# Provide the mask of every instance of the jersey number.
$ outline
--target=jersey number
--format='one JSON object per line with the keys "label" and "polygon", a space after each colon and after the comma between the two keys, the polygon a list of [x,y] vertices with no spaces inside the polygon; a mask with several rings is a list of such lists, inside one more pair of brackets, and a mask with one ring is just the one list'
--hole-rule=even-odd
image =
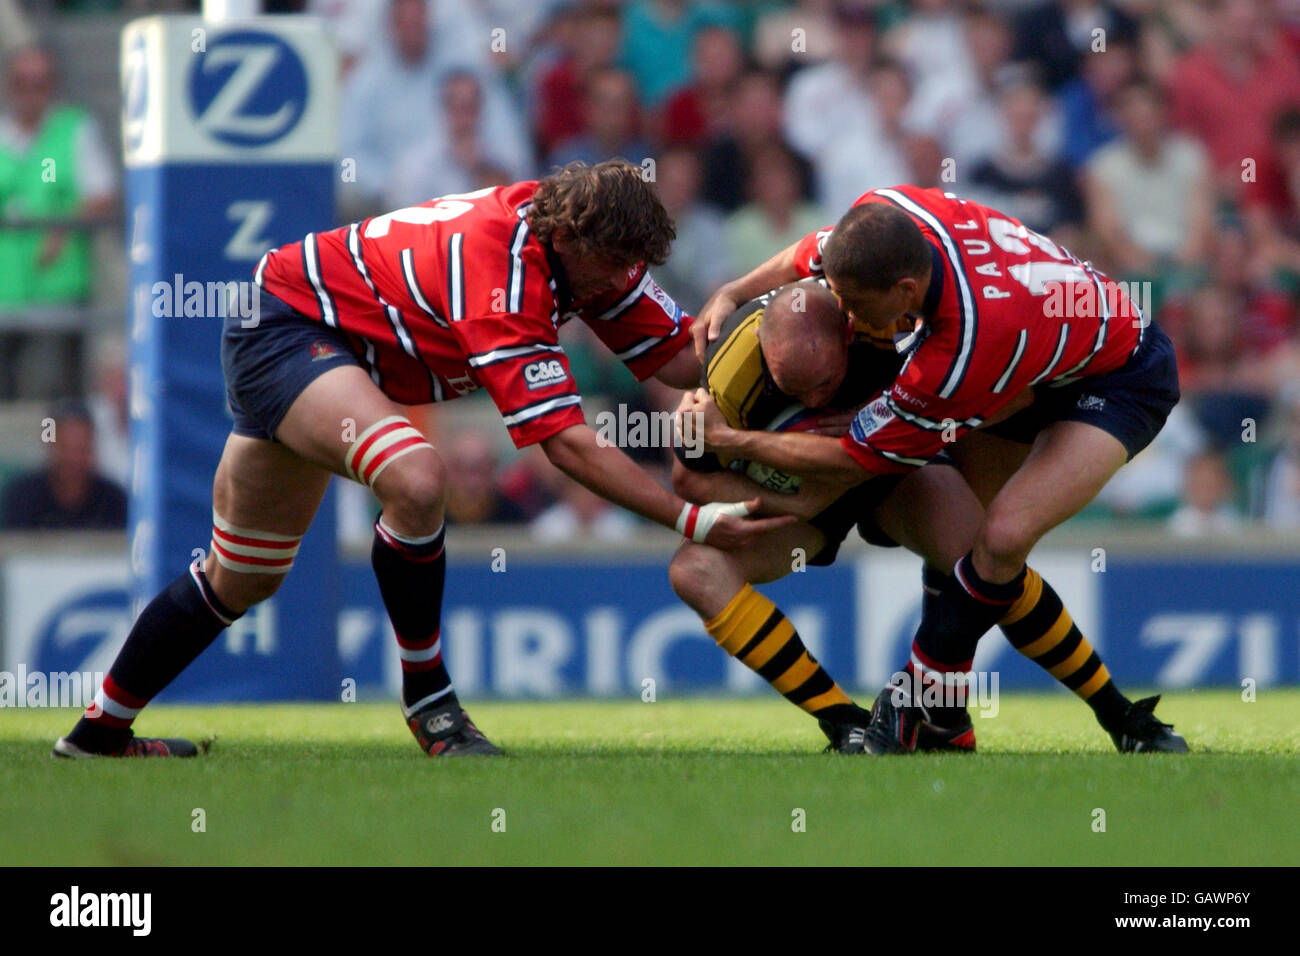
{"label": "jersey number", "polygon": [[471,192],[441,197],[437,203],[431,206],[422,205],[406,207],[371,219],[367,225],[364,233],[366,238],[380,238],[387,235],[393,222],[422,225],[451,220],[460,216],[473,208],[472,201],[487,195],[498,187],[489,187]]}
{"label": "jersey number", "polygon": [[1007,271],[1034,295],[1046,295],[1048,284],[1086,282],[1090,281],[1090,276],[1074,257],[1046,237],[1022,225],[1000,218],[989,218],[988,223],[989,236],[999,248],[1014,255],[1028,255],[1031,251],[1031,245],[1050,256],[1053,261],[1024,262],[1009,266]]}

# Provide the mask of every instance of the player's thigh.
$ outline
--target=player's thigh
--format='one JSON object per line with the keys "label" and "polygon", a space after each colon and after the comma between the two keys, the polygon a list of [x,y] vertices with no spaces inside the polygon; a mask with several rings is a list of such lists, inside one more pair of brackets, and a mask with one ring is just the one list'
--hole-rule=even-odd
{"label": "player's thigh", "polygon": [[971,548],[984,517],[984,509],[959,469],[950,465],[930,464],[914,472],[896,486],[875,510],[874,517],[878,526],[900,545],[923,558],[931,566],[948,570]]}
{"label": "player's thigh", "polygon": [[1098,427],[1077,421],[1060,421],[1045,428],[1038,436],[1023,464],[1006,482],[990,504],[980,534],[986,546],[994,552],[1025,551],[1045,533],[1079,511],[1092,500],[1128,458],[1128,451],[1117,438]]}
{"label": "player's thigh", "polygon": [[984,431],[976,430],[966,434],[952,447],[951,456],[969,487],[983,507],[987,507],[1013,474],[1022,466],[1033,446],[1029,443],[1013,441]]}
{"label": "player's thigh", "polygon": [[409,499],[414,508],[439,507],[445,480],[445,467],[436,452],[409,423],[408,409],[387,397],[360,367],[349,365],[335,368],[313,380],[294,401],[276,430],[276,439],[315,465],[370,486],[385,504],[397,499]]}
{"label": "player's thigh", "polygon": [[747,581],[753,584],[768,583],[782,578],[796,569],[806,568],[810,559],[816,557],[827,540],[821,530],[805,522],[797,522],[773,530],[762,537],[755,546],[744,549],[738,556],[741,569]]}
{"label": "player's thigh", "polygon": [[285,577],[296,552],[296,542],[306,533],[317,511],[331,477],[330,472],[303,459],[285,446],[268,440],[232,434],[228,437],[213,483],[214,530],[212,550],[205,563],[205,572],[218,597],[236,612],[274,592]]}

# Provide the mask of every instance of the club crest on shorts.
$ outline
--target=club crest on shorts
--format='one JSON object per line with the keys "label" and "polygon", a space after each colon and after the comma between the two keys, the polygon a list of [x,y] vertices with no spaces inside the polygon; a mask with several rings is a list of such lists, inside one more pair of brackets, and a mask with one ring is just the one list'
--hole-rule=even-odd
{"label": "club crest on shorts", "polygon": [[338,349],[330,343],[325,341],[317,341],[310,344],[309,351],[312,362],[333,357],[339,354]]}

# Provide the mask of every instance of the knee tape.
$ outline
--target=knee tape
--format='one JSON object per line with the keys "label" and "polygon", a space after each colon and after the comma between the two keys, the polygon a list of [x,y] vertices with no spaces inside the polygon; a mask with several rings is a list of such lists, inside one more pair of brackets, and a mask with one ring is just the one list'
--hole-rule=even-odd
{"label": "knee tape", "polygon": [[219,565],[233,572],[260,574],[286,574],[292,566],[300,545],[301,536],[286,535],[233,526],[213,510],[212,551]]}
{"label": "knee tape", "polygon": [[373,487],[373,483],[388,465],[405,455],[424,447],[433,448],[422,434],[403,416],[394,415],[379,420],[364,431],[348,449],[344,461],[347,474],[353,479],[369,487]]}

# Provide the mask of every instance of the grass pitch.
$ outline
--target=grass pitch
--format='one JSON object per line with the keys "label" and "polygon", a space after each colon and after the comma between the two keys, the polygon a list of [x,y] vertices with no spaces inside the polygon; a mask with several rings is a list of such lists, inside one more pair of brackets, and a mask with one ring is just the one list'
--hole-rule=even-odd
{"label": "grass pitch", "polygon": [[[840,864],[1295,865],[1300,852],[1300,691],[1264,690],[1249,704],[1233,692],[1167,693],[1158,713],[1184,734],[1195,752],[1185,757],[1118,755],[1084,706],[1066,695],[1003,695],[997,718],[976,720],[979,754],[876,759],[824,756],[815,723],[780,699],[471,704],[474,720],[511,756],[495,760],[429,760],[418,751],[393,703],[150,708],[137,724],[140,734],[218,737],[209,755],[190,761],[54,761],[50,745],[76,719],[73,711],[0,711],[0,864],[107,865],[238,864]],[[195,809],[202,809],[206,830],[195,833]],[[1105,812],[1105,832],[1094,831],[1098,808]]]}

